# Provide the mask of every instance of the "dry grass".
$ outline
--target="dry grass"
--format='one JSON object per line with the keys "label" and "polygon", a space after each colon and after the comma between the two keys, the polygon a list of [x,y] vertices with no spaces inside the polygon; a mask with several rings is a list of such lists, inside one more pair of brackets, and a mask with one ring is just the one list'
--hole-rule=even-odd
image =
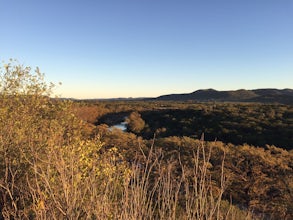
{"label": "dry grass", "polygon": [[[31,158],[26,158],[30,165],[29,171],[26,175],[26,182],[21,184],[14,181],[11,165],[6,166],[7,175],[12,177],[12,183],[0,185],[9,196],[11,204],[6,204],[2,210],[4,219],[112,219],[130,220],[159,219],[196,219],[216,220],[225,219],[252,219],[249,213],[241,212],[235,207],[226,203],[224,209],[222,198],[225,188],[224,157],[222,163],[221,181],[219,186],[215,186],[209,173],[210,159],[212,152],[211,148],[207,149],[203,141],[194,152],[194,165],[192,169],[186,167],[181,163],[180,158],[166,161],[161,150],[156,149],[152,146],[146,156],[142,150],[140,157],[128,167],[114,151],[99,153],[95,156],[89,150],[96,146],[102,147],[101,143],[94,145],[90,142],[81,144],[82,150],[76,150],[76,146],[65,147],[61,150],[55,147],[46,152],[46,156],[34,154]],[[86,153],[87,163],[82,162],[80,155]],[[13,190],[18,190],[19,195],[14,194]],[[94,158],[88,158],[90,154]]]}

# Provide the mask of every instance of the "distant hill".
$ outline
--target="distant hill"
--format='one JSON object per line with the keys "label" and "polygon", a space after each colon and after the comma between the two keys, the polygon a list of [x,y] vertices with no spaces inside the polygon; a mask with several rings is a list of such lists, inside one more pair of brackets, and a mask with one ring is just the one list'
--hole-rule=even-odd
{"label": "distant hill", "polygon": [[179,101],[186,101],[190,100],[195,101],[213,101],[226,102],[224,101],[231,102],[253,102],[270,103],[293,104],[293,89],[281,89],[283,90],[275,89],[266,89],[244,90],[245,89],[230,91],[219,91],[212,89],[207,89],[205,90],[198,90],[191,93],[181,94],[172,94],[160,96],[156,98],[156,100]]}

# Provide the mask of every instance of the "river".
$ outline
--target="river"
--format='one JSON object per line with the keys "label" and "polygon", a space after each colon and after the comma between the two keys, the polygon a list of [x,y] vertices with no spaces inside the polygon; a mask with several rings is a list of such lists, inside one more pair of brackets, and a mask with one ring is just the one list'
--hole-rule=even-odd
{"label": "river", "polygon": [[125,122],[122,122],[118,124],[114,125],[109,128],[109,130],[118,129],[123,130],[121,131],[126,131],[127,129],[127,122],[123,121]]}

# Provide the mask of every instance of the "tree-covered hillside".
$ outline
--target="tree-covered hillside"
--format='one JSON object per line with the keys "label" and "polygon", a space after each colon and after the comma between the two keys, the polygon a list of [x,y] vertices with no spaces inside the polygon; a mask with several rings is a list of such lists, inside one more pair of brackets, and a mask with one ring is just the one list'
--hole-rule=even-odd
{"label": "tree-covered hillside", "polygon": [[293,104],[293,89],[285,89],[281,90],[277,89],[266,89],[244,90],[244,89],[232,91],[219,91],[212,89],[207,89],[205,90],[198,90],[194,92],[185,94],[173,94],[160,96],[156,98],[156,100],[175,101],[190,101],[190,100],[202,102],[203,101],[233,102],[249,102],[270,103],[289,104]]}
{"label": "tree-covered hillside", "polygon": [[139,117],[134,118],[130,121],[139,121],[143,120],[143,126],[139,131],[133,130],[130,125],[129,130],[147,139],[151,139],[155,133],[157,137],[180,136],[187,136],[199,139],[204,132],[205,139],[210,141],[219,140],[226,143],[241,144],[245,143],[257,146],[264,147],[267,145],[273,145],[288,150],[293,149],[293,105],[270,104],[250,103],[201,103],[179,102],[150,102],[103,102],[91,107],[93,109],[102,108],[105,113],[102,115],[96,115],[96,119],[91,122],[97,124],[101,124],[105,123],[109,125],[117,124],[122,121],[133,112],[139,112]]}

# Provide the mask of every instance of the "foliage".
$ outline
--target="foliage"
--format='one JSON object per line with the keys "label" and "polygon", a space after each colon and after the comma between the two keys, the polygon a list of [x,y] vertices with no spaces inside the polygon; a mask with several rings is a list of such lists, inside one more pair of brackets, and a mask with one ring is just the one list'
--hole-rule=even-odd
{"label": "foliage", "polygon": [[[289,150],[293,147],[293,105],[268,104],[248,103],[216,103],[162,102],[150,101],[148,102],[112,102],[107,104],[109,113],[102,116],[97,119],[97,124],[102,123],[108,124],[111,118],[119,117],[116,122],[120,122],[122,118],[119,119],[120,112],[114,111],[115,106],[123,106],[124,112],[123,117],[128,117],[134,109],[139,112],[141,118],[144,122],[144,128],[135,133],[147,139],[152,139],[155,132],[158,137],[181,136],[187,136],[195,138],[200,138],[202,133],[205,133],[205,139],[210,141],[219,140],[228,143],[232,143],[237,145],[247,143],[256,146],[264,147],[268,144],[283,148]],[[106,105],[102,101],[100,104],[96,103],[96,105]],[[128,105],[129,110],[125,111]]]}
{"label": "foliage", "polygon": [[[50,98],[54,86],[44,82],[43,76],[38,69],[33,73],[29,67],[24,67],[12,61],[1,69],[0,102],[0,208],[3,219],[248,219],[264,217],[270,219],[291,219],[293,215],[292,199],[293,191],[293,152],[270,145],[257,148],[243,143],[244,138],[239,139],[241,132],[257,132],[256,136],[263,142],[274,140],[273,132],[274,128],[283,129],[285,135],[280,138],[284,146],[290,146],[292,110],[291,106],[268,105],[224,104],[220,106],[210,103],[201,104],[164,102],[116,102],[74,102]],[[195,139],[200,136],[193,133],[196,128],[198,132],[206,132],[208,140],[214,138],[211,134],[217,133],[218,137],[224,137],[218,128],[229,137],[236,135],[235,139],[242,143],[237,146],[220,142],[212,142]],[[110,130],[107,124],[93,125],[106,121],[109,114],[115,118],[109,122],[115,122],[128,115],[128,127],[134,133]],[[156,140],[144,139],[138,135],[147,136],[157,134]],[[250,123],[251,130],[242,126]]]}
{"label": "foliage", "polygon": [[[96,105],[106,105],[111,113],[103,116],[104,122],[116,117],[117,122],[121,121],[121,115],[115,106],[123,106],[123,118],[135,110],[138,111],[145,122],[144,129],[135,135],[125,132],[104,130],[103,136],[106,146],[111,147],[115,146],[122,151],[128,161],[132,161],[139,150],[137,144],[146,151],[149,149],[152,137],[156,133],[156,147],[163,148],[165,160],[174,159],[174,155],[180,154],[182,164],[192,169],[192,160],[193,151],[196,147],[201,134],[205,133],[205,139],[213,142],[207,142],[207,146],[213,146],[213,153],[211,157],[211,166],[210,170],[213,181],[219,183],[220,179],[219,175],[222,158],[225,150],[225,174],[227,178],[227,187],[222,197],[236,204],[242,209],[247,209],[258,215],[262,215],[266,218],[277,219],[292,219],[293,179],[292,150],[287,152],[293,147],[292,109],[290,105],[246,103],[208,103],[176,102],[158,102],[154,101],[144,102],[119,102],[106,102],[96,103]],[[227,143],[214,142],[216,138]],[[254,144],[262,148],[252,146],[245,143]],[[181,172],[176,172],[179,177]]]}
{"label": "foliage", "polygon": [[[225,158],[224,168],[225,184],[225,189],[223,193],[223,199],[232,202],[243,210],[249,210],[256,215],[271,219],[290,219],[293,215],[292,199],[293,193],[293,152],[272,146],[267,145],[266,148],[259,148],[245,144],[237,146],[217,141],[218,142],[205,142],[205,158],[201,150],[199,155],[200,161],[207,157],[211,151],[207,172],[212,181],[214,190],[218,191],[221,182],[222,164],[223,158]],[[194,164],[194,152],[198,150],[202,145],[202,141],[188,137],[175,137],[155,138],[155,149],[162,149],[163,159],[167,165],[172,162],[172,166],[176,168],[172,170],[174,180],[182,175],[181,166],[184,166],[185,173],[189,173],[191,177]],[[139,154],[141,148],[147,153],[154,142],[137,137],[133,134],[117,130],[104,133],[103,139],[105,142],[105,146],[116,147],[122,151],[128,161],[132,162]],[[157,170],[152,173],[158,173]]]}
{"label": "foliage", "polygon": [[137,112],[132,112],[127,119],[127,121],[126,121],[128,125],[129,130],[135,133],[138,133],[144,128],[145,124],[144,120],[142,119],[140,114]]}
{"label": "foliage", "polygon": [[[105,191],[111,185],[115,185],[117,193],[125,175],[127,175],[127,169],[122,157],[115,148],[105,150],[101,141],[97,138],[84,140],[83,133],[84,123],[73,115],[71,102],[58,100],[50,98],[52,85],[47,85],[43,80],[43,76],[37,68],[35,73],[31,73],[31,68],[9,62],[1,71],[0,127],[1,131],[0,138],[0,208],[2,215],[5,219],[69,219],[86,218],[100,214],[97,208]],[[119,166],[115,165],[119,162]]]}

